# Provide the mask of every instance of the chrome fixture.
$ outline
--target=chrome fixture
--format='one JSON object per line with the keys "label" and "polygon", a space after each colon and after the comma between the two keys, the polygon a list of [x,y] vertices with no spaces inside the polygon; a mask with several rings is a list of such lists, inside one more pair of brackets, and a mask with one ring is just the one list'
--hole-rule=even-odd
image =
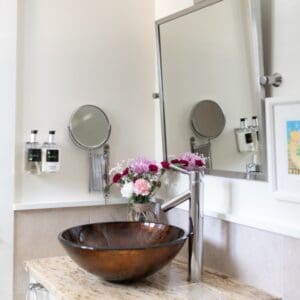
{"label": "chrome fixture", "polygon": [[159,93],[155,93],[155,91],[152,95],[152,98],[155,99],[159,99]]}
{"label": "chrome fixture", "polygon": [[197,144],[196,139],[193,135],[190,139],[190,148],[192,153],[196,153],[199,155],[203,155],[207,157],[207,161],[206,168],[212,168],[213,164],[211,152],[211,141],[212,141],[221,135],[224,130],[226,124],[226,120],[225,115],[221,107],[217,102],[210,100],[201,100],[194,105],[190,117],[190,125],[193,132],[198,138],[198,142]]}
{"label": "chrome fixture", "polygon": [[[28,288],[26,294],[26,300],[30,300],[32,299],[37,300],[39,299],[38,294],[39,291],[47,293],[48,292],[46,288],[45,290],[45,287],[39,283],[30,283],[28,286]],[[31,297],[32,296],[34,297]]]}
{"label": "chrome fixture", "polygon": [[266,86],[271,85],[274,87],[279,87],[282,83],[282,75],[279,73],[275,73],[269,76],[261,76],[260,79],[260,83],[262,86]]}
{"label": "chrome fixture", "polygon": [[[70,137],[74,144],[81,149],[88,151],[89,163],[89,192],[103,192],[105,201],[106,202],[109,195],[109,168],[110,148],[107,142],[111,133],[111,125],[107,116],[103,110],[96,106],[92,105],[83,105],[76,110],[72,115],[68,126]],[[103,146],[103,151],[99,153],[99,151]]]}
{"label": "chrome fixture", "polygon": [[189,224],[190,228],[189,243],[189,269],[188,267],[189,275],[189,281],[195,283],[201,281],[202,277],[203,269],[203,236],[204,214],[204,173],[202,170],[188,171],[171,164],[171,169],[179,172],[189,176],[189,190],[183,193],[161,205],[161,209],[166,212],[174,208],[189,199]]}
{"label": "chrome fixture", "polygon": [[253,153],[252,157],[252,161],[246,164],[246,173],[248,178],[252,176],[249,176],[253,173],[258,173],[260,170],[260,166],[257,161],[257,153]]}

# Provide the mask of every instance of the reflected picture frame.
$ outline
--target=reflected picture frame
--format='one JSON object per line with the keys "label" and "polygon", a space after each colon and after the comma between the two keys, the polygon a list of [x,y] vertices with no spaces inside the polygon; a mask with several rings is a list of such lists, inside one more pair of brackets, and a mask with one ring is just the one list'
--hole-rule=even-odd
{"label": "reflected picture frame", "polygon": [[300,195],[299,191],[300,181],[300,99],[282,98],[266,98],[266,113],[267,135],[269,168],[270,180],[273,194],[276,200],[300,203]]}

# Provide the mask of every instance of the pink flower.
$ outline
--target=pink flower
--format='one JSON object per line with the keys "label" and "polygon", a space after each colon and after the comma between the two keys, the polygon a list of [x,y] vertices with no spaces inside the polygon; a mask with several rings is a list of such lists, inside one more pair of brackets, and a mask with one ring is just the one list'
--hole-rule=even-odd
{"label": "pink flower", "polygon": [[187,152],[183,154],[178,158],[180,164],[182,164],[184,168],[188,170],[189,171],[195,170],[197,167],[204,168],[205,168],[205,160],[200,156],[196,154],[189,152]]}
{"label": "pink flower", "polygon": [[113,179],[113,183],[118,183],[122,177],[122,174],[118,173],[114,175]]}
{"label": "pink flower", "polygon": [[205,165],[203,161],[201,160],[196,160],[195,163],[196,166],[203,167]]}
{"label": "pink flower", "polygon": [[182,159],[179,161],[180,164],[186,167],[189,165],[189,161]]}
{"label": "pink flower", "polygon": [[147,180],[143,179],[137,179],[134,183],[134,191],[136,195],[148,196],[150,192],[151,185],[150,184]]}
{"label": "pink flower", "polygon": [[141,174],[149,172],[149,166],[151,165],[155,165],[155,162],[150,160],[146,158],[141,157],[134,160],[130,163],[129,167],[134,173]]}
{"label": "pink flower", "polygon": [[153,164],[150,164],[149,167],[149,171],[152,172],[158,172],[158,168],[157,165]]}
{"label": "pink flower", "polygon": [[172,165],[173,164],[177,164],[180,163],[178,159],[175,159],[171,160]]}
{"label": "pink flower", "polygon": [[122,175],[123,176],[124,176],[128,175],[129,171],[129,170],[128,166],[127,168],[123,170]]}
{"label": "pink flower", "polygon": [[162,168],[167,169],[171,168],[170,167],[170,166],[169,162],[165,161],[161,162],[161,164]]}

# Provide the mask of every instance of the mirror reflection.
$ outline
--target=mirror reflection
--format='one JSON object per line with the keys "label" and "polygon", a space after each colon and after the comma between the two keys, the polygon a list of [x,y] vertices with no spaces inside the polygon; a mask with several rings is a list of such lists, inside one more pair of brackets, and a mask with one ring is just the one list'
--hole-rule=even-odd
{"label": "mirror reflection", "polygon": [[211,6],[198,10],[163,23],[159,25],[163,95],[164,106],[165,110],[166,142],[167,155],[189,151],[197,152],[208,157],[208,167],[214,170],[241,172],[259,172],[261,168],[261,148],[259,141],[260,108],[259,103],[256,70],[254,58],[258,51],[254,46],[251,18],[251,1],[225,0]]}
{"label": "mirror reflection", "polygon": [[73,114],[70,120],[69,128],[71,136],[74,142],[81,147],[88,149],[96,149],[104,145],[110,136],[111,126],[107,117],[103,110],[96,106],[90,105],[84,105],[77,109]]}

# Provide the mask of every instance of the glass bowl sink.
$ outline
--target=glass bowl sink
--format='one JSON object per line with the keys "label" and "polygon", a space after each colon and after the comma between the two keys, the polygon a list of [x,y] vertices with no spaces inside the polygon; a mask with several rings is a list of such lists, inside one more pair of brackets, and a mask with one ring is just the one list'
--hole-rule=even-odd
{"label": "glass bowl sink", "polygon": [[59,240],[64,247],[69,256],[81,267],[87,271],[103,278],[108,281],[117,282],[136,281],[152,274],[160,269],[170,262],[178,253],[183,246],[188,236],[186,232],[182,229],[174,226],[156,223],[140,222],[111,222],[109,223],[101,223],[82,225],[68,229],[59,234]]}

